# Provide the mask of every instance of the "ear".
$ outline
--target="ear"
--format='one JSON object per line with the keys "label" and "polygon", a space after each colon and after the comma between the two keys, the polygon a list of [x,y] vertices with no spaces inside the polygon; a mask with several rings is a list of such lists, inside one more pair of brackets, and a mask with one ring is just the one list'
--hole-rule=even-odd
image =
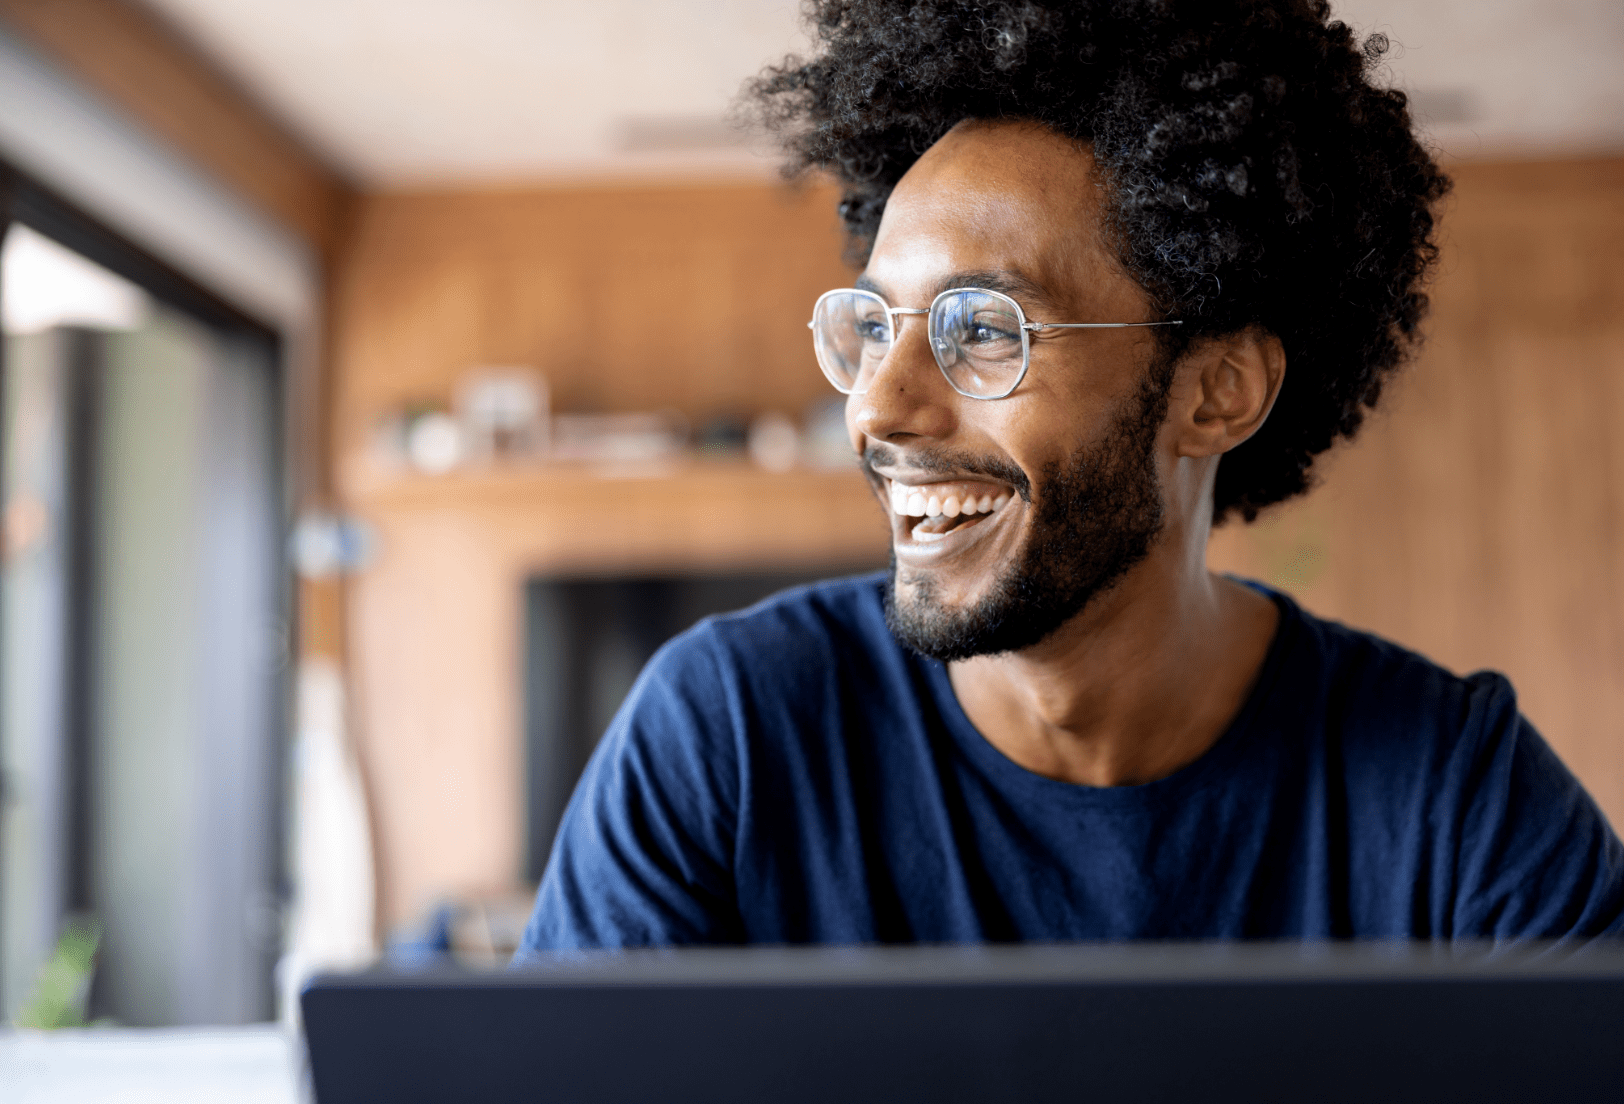
{"label": "ear", "polygon": [[1181,360],[1172,395],[1170,417],[1177,436],[1177,456],[1199,458],[1219,455],[1232,449],[1253,435],[1269,415],[1280,390],[1286,367],[1286,356],[1278,338],[1260,329],[1253,328],[1200,344]]}

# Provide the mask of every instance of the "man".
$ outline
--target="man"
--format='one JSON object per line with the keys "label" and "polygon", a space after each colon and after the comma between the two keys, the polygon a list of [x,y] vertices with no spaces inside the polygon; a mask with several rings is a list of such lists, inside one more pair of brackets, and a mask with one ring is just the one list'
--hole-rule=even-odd
{"label": "man", "polygon": [[685,633],[652,660],[598,750],[563,821],[524,950],[717,942],[844,942],[1206,938],[1582,938],[1624,931],[1624,852],[1597,809],[1518,711],[1502,676],[1457,677],[1394,645],[1305,614],[1286,597],[1206,571],[1208,529],[1304,491],[1314,457],[1354,430],[1418,335],[1435,205],[1448,182],[1412,135],[1403,97],[1368,82],[1381,41],[1358,46],[1322,3],[1006,3],[827,0],[815,8],[822,52],[772,71],[755,88],[806,166],[835,172],[862,277],[818,301],[811,326],[820,366],[847,398],[850,437],[893,528],[892,570],[792,592]]}

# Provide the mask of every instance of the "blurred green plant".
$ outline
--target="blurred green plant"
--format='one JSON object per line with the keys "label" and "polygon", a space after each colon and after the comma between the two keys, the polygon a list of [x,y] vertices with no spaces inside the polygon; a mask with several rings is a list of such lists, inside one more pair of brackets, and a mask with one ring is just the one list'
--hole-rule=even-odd
{"label": "blurred green plant", "polygon": [[16,1017],[16,1027],[48,1030],[85,1026],[88,996],[101,935],[101,926],[95,918],[88,916],[74,916],[67,919],[51,956],[42,967],[34,986]]}

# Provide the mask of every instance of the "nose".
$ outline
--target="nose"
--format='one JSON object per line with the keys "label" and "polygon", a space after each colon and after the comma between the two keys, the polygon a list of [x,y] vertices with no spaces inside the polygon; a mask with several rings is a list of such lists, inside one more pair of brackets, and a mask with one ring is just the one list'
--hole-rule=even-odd
{"label": "nose", "polygon": [[864,438],[895,443],[911,438],[945,439],[956,425],[956,395],[946,381],[930,349],[924,316],[897,316],[893,344],[875,368],[865,391],[850,394],[847,401],[847,419],[856,449],[861,453]]}

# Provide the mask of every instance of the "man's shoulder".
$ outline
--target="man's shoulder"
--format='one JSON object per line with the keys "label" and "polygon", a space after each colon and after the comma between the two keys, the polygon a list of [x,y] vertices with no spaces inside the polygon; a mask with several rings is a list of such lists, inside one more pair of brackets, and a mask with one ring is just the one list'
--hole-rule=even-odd
{"label": "man's shoulder", "polygon": [[1299,727],[1322,739],[1346,772],[1350,785],[1367,782],[1373,791],[1402,802],[1406,793],[1437,795],[1443,778],[1461,782],[1485,761],[1516,752],[1519,745],[1540,744],[1538,735],[1521,720],[1514,688],[1505,676],[1492,670],[1458,674],[1422,654],[1376,634],[1309,613],[1284,596],[1273,594],[1283,611],[1276,696],[1282,707],[1273,714],[1277,723]]}
{"label": "man's shoulder", "polygon": [[1324,762],[1339,774],[1338,798],[1347,810],[1353,878],[1370,900],[1413,885],[1408,908],[1426,910],[1425,931],[1465,938],[1545,937],[1618,931],[1624,920],[1624,852],[1592,799],[1521,712],[1507,677],[1491,670],[1458,675],[1426,657],[1376,635],[1296,610],[1298,647],[1317,661],[1295,668],[1305,684],[1317,669],[1318,698],[1299,692],[1296,702],[1314,701],[1323,719]]}
{"label": "man's shoulder", "polygon": [[842,741],[853,729],[878,724],[907,727],[929,693],[916,662],[886,628],[882,574],[824,581],[785,590],[742,610],[707,617],[665,644],[646,667],[622,712],[633,735],[667,744],[676,739],[709,747],[727,744],[736,755],[765,744],[779,749]]}
{"label": "man's shoulder", "polygon": [[1303,690],[1312,688],[1327,695],[1329,703],[1370,721],[1394,723],[1423,718],[1446,723],[1464,723],[1472,712],[1494,704],[1515,706],[1515,695],[1505,675],[1487,669],[1462,675],[1414,650],[1378,634],[1310,613],[1285,594],[1257,587],[1277,601],[1282,611],[1282,647],[1288,654],[1282,658]]}
{"label": "man's shoulder", "polygon": [[800,690],[812,692],[855,671],[899,670],[907,664],[900,647],[885,625],[883,572],[817,582],[781,591],[745,609],[708,616],[665,644],[646,668],[644,678],[684,687],[780,696]]}
{"label": "man's shoulder", "polygon": [[[861,688],[863,673],[886,666],[877,632],[886,635],[880,577],[866,576],[815,583],[783,591],[742,610],[707,617],[663,644],[640,674],[600,746],[598,757],[607,763],[628,762],[650,777],[688,774],[681,782],[660,784],[686,793],[714,785],[723,765],[739,752],[737,739],[763,730],[762,718],[817,717],[820,711],[810,707],[829,689]],[[777,725],[780,734],[803,726],[796,724]]]}

